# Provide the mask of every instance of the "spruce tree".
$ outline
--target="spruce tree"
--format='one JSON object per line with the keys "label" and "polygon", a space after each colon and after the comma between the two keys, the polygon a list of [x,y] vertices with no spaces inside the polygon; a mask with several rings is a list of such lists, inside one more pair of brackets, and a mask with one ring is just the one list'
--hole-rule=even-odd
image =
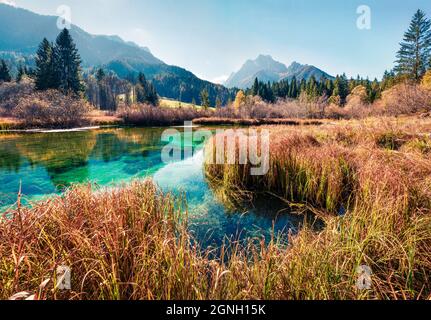
{"label": "spruce tree", "polygon": [[51,43],[50,43],[45,37],[39,46],[37,51],[36,60],[35,82],[37,90],[43,90],[55,88],[58,88],[58,82],[55,81],[56,76],[54,66],[53,47]]}
{"label": "spruce tree", "polygon": [[334,82],[333,97],[338,99],[334,100],[337,101],[342,105],[344,104],[349,93],[348,86],[348,82],[347,78],[345,74],[341,76],[337,75],[337,76]]}
{"label": "spruce tree", "polygon": [[200,94],[201,104],[204,109],[207,109],[211,107],[211,106],[209,98],[209,94],[207,89],[203,89]]}
{"label": "spruce tree", "polygon": [[81,77],[81,59],[75,44],[71,36],[69,31],[65,28],[57,37],[54,49],[55,82],[58,83],[58,87],[64,94],[72,93],[77,95],[81,94],[84,90]]}
{"label": "spruce tree", "polygon": [[158,95],[154,86],[151,82],[148,82],[148,89],[147,100],[151,105],[156,106],[159,104],[159,99]]}
{"label": "spruce tree", "polygon": [[145,76],[141,71],[138,76],[138,83],[136,87],[136,97],[138,102],[143,103],[147,103],[156,106],[159,102],[159,98],[155,88],[151,82],[147,81]]}
{"label": "spruce tree", "polygon": [[252,88],[251,93],[253,96],[257,96],[259,93],[259,82],[258,78],[255,78],[254,84],[253,84]]}
{"label": "spruce tree", "polygon": [[21,82],[24,76],[27,75],[27,71],[26,67],[25,67],[20,64],[18,68],[18,70],[16,78],[16,82]]}
{"label": "spruce tree", "polygon": [[404,37],[401,47],[397,54],[397,65],[395,70],[398,74],[406,76],[415,80],[419,80],[430,66],[431,52],[431,21],[427,19],[424,12],[420,10],[418,10],[413,17],[409,28]]}
{"label": "spruce tree", "polygon": [[100,82],[104,79],[106,75],[103,69],[101,68],[99,68],[96,74],[96,78],[98,82]]}
{"label": "spruce tree", "polygon": [[297,80],[295,76],[293,76],[290,87],[289,97],[294,99],[298,97],[299,96],[298,91],[298,85]]}
{"label": "spruce tree", "polygon": [[0,83],[3,82],[11,82],[12,80],[12,79],[9,68],[5,61],[3,60],[1,60],[0,63]]}

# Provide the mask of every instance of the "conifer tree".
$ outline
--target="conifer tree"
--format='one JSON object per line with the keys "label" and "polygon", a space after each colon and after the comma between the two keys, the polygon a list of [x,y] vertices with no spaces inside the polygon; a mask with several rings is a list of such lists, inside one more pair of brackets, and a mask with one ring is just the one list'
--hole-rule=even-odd
{"label": "conifer tree", "polygon": [[289,97],[294,99],[298,97],[298,85],[296,77],[294,76],[292,79],[290,87]]}
{"label": "conifer tree", "polygon": [[99,68],[96,74],[96,78],[98,82],[100,82],[104,79],[106,75],[103,69],[101,68]]}
{"label": "conifer tree", "polygon": [[82,93],[84,89],[81,77],[81,59],[75,44],[71,36],[69,31],[65,28],[57,37],[54,49],[55,82],[60,90],[65,94],[72,93],[78,95]]}
{"label": "conifer tree", "polygon": [[254,84],[253,84],[252,88],[251,93],[253,96],[257,96],[259,93],[259,82],[258,78],[255,78]]}
{"label": "conifer tree", "polygon": [[204,109],[207,109],[211,107],[209,98],[209,94],[207,89],[203,89],[200,94],[201,104]]}
{"label": "conifer tree", "polygon": [[146,77],[145,77],[144,73],[140,72],[138,76],[138,83],[136,87],[136,97],[138,102],[143,103],[147,103],[155,106],[158,105],[159,101],[158,95],[155,88],[151,82],[147,81]]}
{"label": "conifer tree", "polygon": [[409,28],[405,35],[400,49],[397,54],[397,65],[395,70],[398,74],[406,76],[415,80],[419,80],[430,66],[431,60],[431,21],[427,19],[424,12],[420,10],[418,10],[413,17]]}
{"label": "conifer tree", "polygon": [[16,80],[17,82],[21,82],[23,78],[23,77],[27,75],[27,68],[20,64],[18,68],[17,77],[16,75]]}
{"label": "conifer tree", "polygon": [[349,93],[348,88],[348,82],[347,78],[345,74],[341,76],[337,75],[337,76],[334,82],[334,87],[333,94],[332,96],[338,100],[340,104],[344,104],[347,97]]}
{"label": "conifer tree", "polygon": [[11,82],[12,80],[12,79],[9,68],[5,61],[3,60],[1,60],[0,63],[0,82]]}
{"label": "conifer tree", "polygon": [[54,64],[53,50],[53,46],[45,37],[39,46],[37,51],[36,60],[35,83],[37,90],[43,90],[55,88],[58,88],[58,82],[55,80],[56,76]]}

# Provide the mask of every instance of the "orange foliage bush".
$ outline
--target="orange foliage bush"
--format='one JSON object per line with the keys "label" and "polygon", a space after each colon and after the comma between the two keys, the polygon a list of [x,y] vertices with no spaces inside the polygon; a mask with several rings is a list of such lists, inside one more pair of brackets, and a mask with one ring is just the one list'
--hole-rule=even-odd
{"label": "orange foliage bush", "polygon": [[23,98],[21,98],[18,104],[13,110],[14,116],[20,119],[29,127],[69,127],[78,126],[88,123],[85,117],[90,109],[90,106],[82,100],[71,96],[65,96],[59,92],[54,90],[50,90],[43,92],[37,92]]}

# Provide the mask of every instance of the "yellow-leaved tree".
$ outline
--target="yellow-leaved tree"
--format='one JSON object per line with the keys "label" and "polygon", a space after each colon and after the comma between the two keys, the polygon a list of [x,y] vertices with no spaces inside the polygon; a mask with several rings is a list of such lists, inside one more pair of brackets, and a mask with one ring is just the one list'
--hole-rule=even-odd
{"label": "yellow-leaved tree", "polygon": [[425,89],[431,91],[431,70],[428,70],[423,77],[421,82],[421,86]]}
{"label": "yellow-leaved tree", "polygon": [[245,91],[240,90],[237,94],[234,103],[234,108],[237,112],[240,108],[240,107],[246,103],[246,96],[244,92]]}

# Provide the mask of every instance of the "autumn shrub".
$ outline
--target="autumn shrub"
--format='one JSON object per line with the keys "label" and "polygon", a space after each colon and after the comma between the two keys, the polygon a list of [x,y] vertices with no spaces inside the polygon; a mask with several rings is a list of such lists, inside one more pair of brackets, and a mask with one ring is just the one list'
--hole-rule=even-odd
{"label": "autumn shrub", "polygon": [[22,98],[26,98],[31,95],[34,91],[34,85],[32,81],[23,81],[19,83],[12,82],[4,83],[0,84],[0,116],[5,116],[10,117],[14,115],[13,111],[14,109]]}
{"label": "autumn shrub", "polygon": [[375,103],[373,107],[373,115],[403,115],[425,112],[429,112],[431,109],[431,92],[416,84],[408,82],[405,82],[398,84],[382,93],[382,98]]}
{"label": "autumn shrub", "polygon": [[[311,212],[324,221],[325,227],[323,231],[315,231],[305,228],[292,238],[283,262],[275,262],[274,273],[275,282],[283,287],[282,291],[297,299],[325,299],[361,298],[366,299],[431,299],[431,258],[429,249],[431,241],[431,163],[427,153],[429,149],[428,141],[422,136],[430,127],[430,120],[404,120],[375,118],[358,121],[351,120],[317,127],[270,127],[271,137],[270,172],[264,176],[250,176],[250,164],[218,165],[207,163],[205,168],[212,185],[219,189],[227,190],[221,199],[227,198],[232,190],[236,203],[240,194],[247,195],[246,201],[261,193],[270,194],[284,201],[289,209],[297,213]],[[369,266],[373,271],[371,289],[362,291],[356,290],[352,277],[360,265]]]}
{"label": "autumn shrub", "polygon": [[214,112],[213,117],[232,119],[271,119],[294,118],[302,118],[306,117],[306,107],[296,100],[279,99],[274,103],[269,103],[264,101],[259,97],[253,97],[249,96],[245,98],[243,103],[236,107],[232,104],[223,108],[219,108]]}
{"label": "autumn shrub", "polygon": [[126,124],[146,126],[163,126],[184,124],[185,121],[190,121],[197,118],[210,116],[213,112],[210,110],[199,109],[184,107],[186,108],[165,108],[142,104],[136,104],[129,107],[125,107],[121,109],[117,113],[119,117],[123,118]]}
{"label": "autumn shrub", "polygon": [[37,128],[44,127],[70,127],[83,125],[89,123],[85,117],[91,108],[84,100],[71,96],[66,96],[55,90],[49,90],[42,92],[36,92],[19,100],[18,104],[13,110],[13,115],[19,119],[28,127],[33,127]]}

